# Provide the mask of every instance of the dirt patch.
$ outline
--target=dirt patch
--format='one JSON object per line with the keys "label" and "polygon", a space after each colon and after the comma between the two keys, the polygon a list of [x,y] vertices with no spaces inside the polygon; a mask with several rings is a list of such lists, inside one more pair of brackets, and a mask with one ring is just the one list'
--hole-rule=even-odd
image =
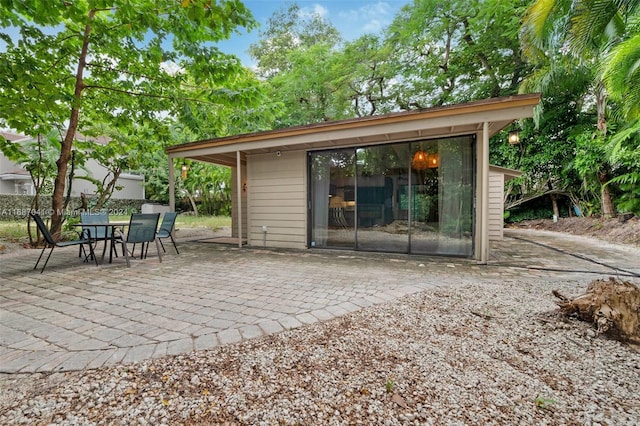
{"label": "dirt patch", "polygon": [[570,218],[561,218],[555,223],[550,219],[543,219],[524,221],[506,226],[510,228],[533,229],[561,232],[596,238],[611,243],[632,245],[640,248],[640,218],[634,217],[624,221],[617,218],[607,219],[592,217],[572,217]]}

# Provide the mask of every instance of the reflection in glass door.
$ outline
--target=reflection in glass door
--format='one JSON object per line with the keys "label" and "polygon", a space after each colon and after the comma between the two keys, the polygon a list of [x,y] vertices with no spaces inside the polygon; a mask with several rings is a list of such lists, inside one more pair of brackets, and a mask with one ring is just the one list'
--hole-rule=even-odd
{"label": "reflection in glass door", "polygon": [[441,254],[461,256],[471,256],[473,252],[473,176],[474,172],[473,159],[473,137],[462,137],[419,142],[412,144],[413,157],[411,171],[412,175],[411,196],[412,211],[410,252],[418,254]]}
{"label": "reflection in glass door", "polygon": [[408,253],[408,208],[405,201],[403,205],[401,188],[406,188],[408,177],[409,145],[405,143],[375,146],[357,149],[356,153],[357,189],[357,248],[370,251],[399,252]]}
{"label": "reflection in glass door", "polygon": [[390,252],[463,256],[473,256],[474,190],[474,135],[451,138],[309,152],[309,243],[311,247],[342,248]]}
{"label": "reflection in glass door", "polygon": [[314,153],[310,153],[310,169],[311,239],[310,243],[311,247],[355,248],[355,166],[353,149],[343,149]]}

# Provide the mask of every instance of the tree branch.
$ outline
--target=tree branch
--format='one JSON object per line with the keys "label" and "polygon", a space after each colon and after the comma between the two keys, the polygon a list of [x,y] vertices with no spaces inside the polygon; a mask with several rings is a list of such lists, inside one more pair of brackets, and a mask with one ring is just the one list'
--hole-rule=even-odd
{"label": "tree branch", "polygon": [[[493,83],[492,96],[499,96],[500,92],[500,86],[499,82],[487,57],[483,52],[480,51],[475,54],[480,60],[482,64],[485,69],[487,74]],[[469,24],[466,18],[462,20],[465,31],[463,37],[465,41],[471,48],[475,48],[476,44],[475,42],[469,33]]]}
{"label": "tree branch", "polygon": [[[88,63],[86,67],[95,68],[99,68],[103,70],[111,71],[120,74],[122,74],[139,78],[143,78],[152,81],[162,81],[166,79],[163,79],[158,77],[154,77],[143,74],[139,74],[124,70],[117,69],[109,66],[105,66],[95,63]],[[195,88],[195,86],[190,86],[186,85],[186,87],[190,87]]]}
{"label": "tree branch", "polygon": [[[98,85],[85,85],[84,88],[87,89],[100,89],[130,95],[130,96],[145,97],[160,99],[166,99],[170,100],[176,98],[172,96],[153,94],[149,93],[136,92],[104,86]],[[195,98],[179,98],[182,100],[195,102],[208,105],[218,105],[217,103],[203,100]]]}

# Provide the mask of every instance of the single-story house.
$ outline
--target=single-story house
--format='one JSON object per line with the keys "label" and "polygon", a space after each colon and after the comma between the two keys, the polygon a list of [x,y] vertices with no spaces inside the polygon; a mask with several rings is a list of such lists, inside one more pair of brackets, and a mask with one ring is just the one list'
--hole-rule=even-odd
{"label": "single-story house", "polygon": [[168,148],[170,179],[170,207],[175,208],[174,163],[189,159],[231,167],[233,171],[232,236],[251,246],[267,247],[343,249],[467,257],[483,262],[488,261],[489,243],[490,193],[489,138],[516,120],[532,116],[534,107],[540,102],[540,94],[525,94],[454,105],[328,122],[192,142]]}

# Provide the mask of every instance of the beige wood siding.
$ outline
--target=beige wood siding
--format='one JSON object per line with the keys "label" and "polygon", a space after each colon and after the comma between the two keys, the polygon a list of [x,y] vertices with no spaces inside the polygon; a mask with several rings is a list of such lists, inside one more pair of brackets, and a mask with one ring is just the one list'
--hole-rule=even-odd
{"label": "beige wood siding", "polygon": [[[278,156],[274,153],[250,155],[247,159],[248,165],[248,177],[249,197],[248,201],[249,223],[248,245],[257,246],[296,248],[306,248],[306,151],[287,151]],[[263,230],[263,226],[267,227],[266,236]]]}
{"label": "beige wood siding", "polygon": [[503,237],[503,208],[504,186],[504,175],[501,173],[489,172],[489,240],[501,240]]}

